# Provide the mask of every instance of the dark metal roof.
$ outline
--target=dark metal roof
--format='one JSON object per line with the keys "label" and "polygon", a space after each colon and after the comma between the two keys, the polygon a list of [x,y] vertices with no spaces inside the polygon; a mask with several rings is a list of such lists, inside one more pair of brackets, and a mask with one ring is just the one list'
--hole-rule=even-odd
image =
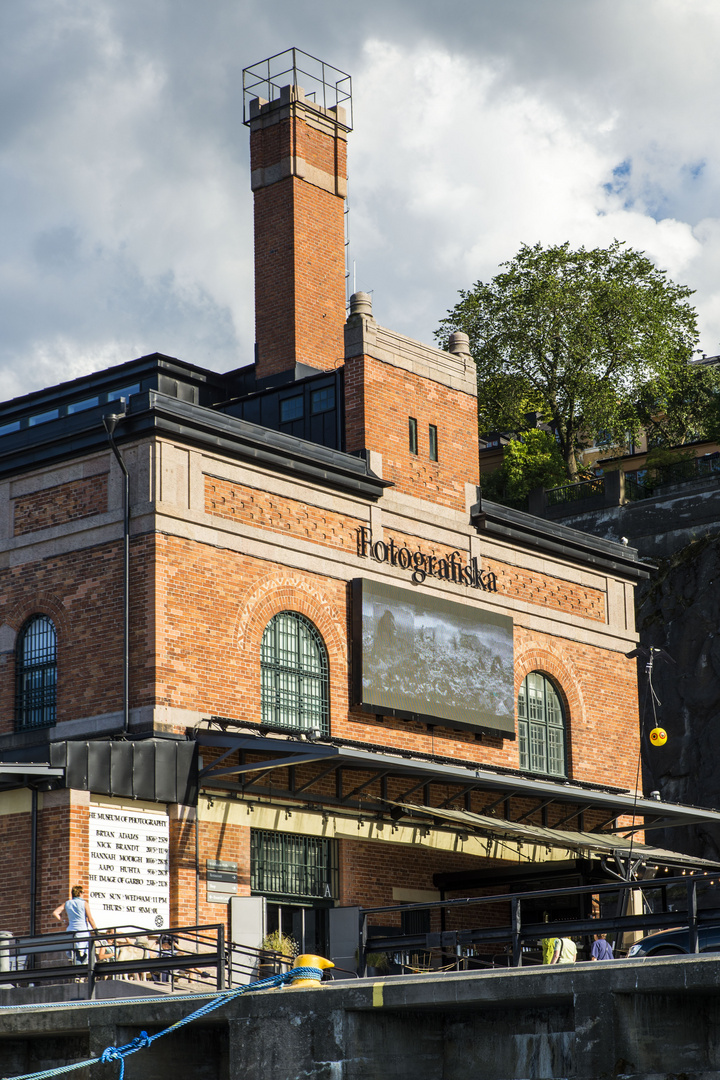
{"label": "dark metal roof", "polygon": [[585,565],[595,566],[602,571],[610,570],[632,580],[648,578],[655,565],[639,559],[636,549],[586,533],[582,531],[483,499],[472,507],[471,520],[481,532],[535,551],[541,551]]}
{"label": "dark metal roof", "polygon": [[156,352],[98,371],[17,397],[0,403],[0,425],[18,417],[109,390],[128,382],[141,382],[159,374],[188,386],[208,386],[213,388],[218,395],[225,393],[237,382],[239,372],[219,373],[179,359]]}
{"label": "dark metal roof", "polygon": [[154,738],[139,739],[75,741],[53,743],[49,749],[50,762],[65,774],[65,786],[79,790],[87,790],[96,794],[192,805],[197,802],[197,757],[195,743],[188,741]]}
{"label": "dark metal roof", "polygon": [[0,764],[0,790],[6,790],[21,787],[39,787],[43,789],[61,785],[65,774],[64,768],[51,766],[43,763],[4,763]]}
{"label": "dark metal roof", "polygon": [[64,788],[89,791],[96,794],[192,805],[197,802],[197,748],[194,742],[184,739],[149,738],[141,738],[76,740],[60,741],[28,749],[36,760],[26,761],[0,762],[0,790],[19,787]]}
{"label": "dark metal roof", "polygon": [[[540,804],[560,803],[571,804],[584,810],[605,810],[610,817],[625,816],[644,818],[644,824],[636,826],[646,830],[701,823],[720,824],[720,812],[678,804],[661,803],[643,797],[635,798],[632,793],[496,771],[483,765],[453,765],[400,755],[384,748],[375,752],[330,744],[225,731],[220,733],[199,728],[195,733],[197,744],[224,750],[220,759],[202,769],[198,777],[200,786],[260,792],[255,774],[267,774],[274,770],[312,762],[321,765],[316,780],[338,770],[372,772],[372,778],[346,794],[331,798],[311,792],[314,780],[306,781],[301,791],[289,789],[285,796],[306,801],[350,804],[349,799],[386,776],[406,777],[417,782],[405,793],[405,797],[427,784],[459,785],[461,795],[473,790],[498,793],[498,804],[516,797],[538,799]],[[263,761],[245,762],[246,752],[267,755]],[[239,763],[230,765],[226,761],[233,752],[239,752]],[[281,791],[275,786],[272,794],[279,796]]]}
{"label": "dark metal roof", "polygon": [[[131,396],[131,411],[116,429],[115,438],[120,443],[147,435],[166,435],[241,460],[251,461],[280,473],[375,500],[391,485],[373,474],[364,458],[332,449],[254,424],[153,390]],[[0,476],[18,473],[107,448],[107,437],[102,422],[102,415],[114,411],[110,403],[7,435],[0,439]]]}

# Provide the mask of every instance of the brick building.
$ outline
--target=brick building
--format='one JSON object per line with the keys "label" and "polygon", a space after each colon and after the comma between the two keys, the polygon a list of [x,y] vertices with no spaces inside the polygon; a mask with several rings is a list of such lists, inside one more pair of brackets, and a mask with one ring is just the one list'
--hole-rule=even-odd
{"label": "brick building", "polygon": [[[647,572],[633,550],[479,500],[475,368],[461,334],[444,353],[377,325],[368,295],[355,294],[346,318],[344,287],[345,147],[350,124],[341,104],[303,93],[294,66],[289,85],[254,98],[249,109],[255,218],[256,362],[223,375],[158,353],[0,405],[0,825],[6,866],[2,928],[18,933],[50,931],[52,911],[76,881],[86,883],[98,925],[182,925],[223,920],[232,896],[238,926],[247,912],[264,911],[262,929],[282,927],[307,947],[328,948],[329,912],[351,905],[420,901],[521,883],[596,880],[603,864],[628,857],[628,826],[681,824],[717,815],[637,797],[638,725],[635,665],[623,655],[634,647],[633,586]],[[669,858],[635,840],[635,853],[657,867]]]}

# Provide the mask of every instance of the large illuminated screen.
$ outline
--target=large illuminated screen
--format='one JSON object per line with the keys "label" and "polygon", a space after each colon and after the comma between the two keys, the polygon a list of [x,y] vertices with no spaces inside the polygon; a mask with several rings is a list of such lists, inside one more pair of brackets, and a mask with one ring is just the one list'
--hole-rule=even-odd
{"label": "large illuminated screen", "polygon": [[355,703],[375,713],[416,718],[450,727],[494,730],[514,734],[513,623],[509,617],[426,594],[363,579],[353,580],[353,686]]}

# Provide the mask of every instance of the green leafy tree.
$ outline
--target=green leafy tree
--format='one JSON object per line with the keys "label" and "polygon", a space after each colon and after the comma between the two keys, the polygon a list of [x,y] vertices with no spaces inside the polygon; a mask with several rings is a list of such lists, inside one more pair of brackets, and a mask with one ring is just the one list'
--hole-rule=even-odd
{"label": "green leafy tree", "polygon": [[568,243],[556,246],[524,246],[490,283],[478,282],[442,320],[436,336],[444,345],[453,331],[467,332],[478,370],[479,409],[482,429],[522,431],[529,408],[543,414],[555,432],[568,479],[577,478],[579,451],[601,430],[608,441],[620,446],[639,426],[637,403],[643,387],[652,379],[665,378],[689,361],[697,344],[696,313],[688,300],[693,290],[673,283],[644,254],[615,241],[607,248],[571,250]]}
{"label": "green leafy tree", "polygon": [[561,485],[567,479],[564,463],[556,439],[547,431],[538,428],[526,430],[520,437],[513,440],[506,446],[502,466],[495,472],[481,476],[481,489],[484,498],[514,506],[521,506],[531,490],[540,486],[549,488]]}
{"label": "green leafy tree", "polygon": [[677,363],[668,367],[667,371],[649,381],[642,389],[638,403],[639,420],[646,433],[649,447],[675,447],[704,438],[717,438],[720,433],[720,370],[717,366],[698,363],[689,364],[680,359]]}

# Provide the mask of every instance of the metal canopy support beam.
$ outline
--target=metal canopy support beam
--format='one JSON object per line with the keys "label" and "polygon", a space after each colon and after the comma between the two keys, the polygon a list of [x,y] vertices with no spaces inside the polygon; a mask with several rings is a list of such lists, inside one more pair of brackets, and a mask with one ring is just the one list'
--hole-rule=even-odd
{"label": "metal canopy support beam", "polygon": [[502,804],[507,803],[514,793],[512,791],[508,793],[505,792],[496,800],[488,806],[482,809],[482,814],[488,814]]}
{"label": "metal canopy support beam", "polygon": [[[638,798],[628,792],[576,785],[566,781],[561,782],[495,772],[479,767],[473,771],[476,779],[482,790],[502,792],[500,802],[511,797],[552,797],[557,802],[578,805],[582,803],[585,808],[614,810],[617,815],[656,816],[659,805],[653,800]],[[390,766],[395,775],[425,776],[425,781],[437,784],[466,783],[474,774],[467,767],[373,752],[342,746],[339,751],[346,767],[374,766],[379,768]],[[720,811],[666,803],[662,807],[674,826],[701,823],[720,824]]]}
{"label": "metal canopy support beam", "polygon": [[[265,753],[277,753],[286,755],[290,753],[303,754],[309,750],[308,742],[290,738],[284,739],[255,735],[222,733],[218,733],[201,730],[196,732],[195,741],[200,745],[229,748],[238,750],[255,751]],[[331,746],[323,743],[311,744],[318,757],[340,757],[340,750],[335,746]]]}
{"label": "metal canopy support beam", "polygon": [[213,770],[223,761],[236,752],[237,748],[235,747],[231,747],[221,754],[219,758],[213,760],[213,762],[203,768],[199,773],[199,779],[201,779],[208,773]]}
{"label": "metal canopy support beam", "polygon": [[534,814],[542,811],[552,804],[554,800],[550,798],[549,799],[542,801],[535,807],[525,813],[516,819],[514,820],[517,822],[521,822],[532,816]]}
{"label": "metal canopy support beam", "polygon": [[296,795],[309,788],[327,776],[337,771],[340,767],[339,762],[335,762],[330,766],[311,778],[301,785],[295,788],[294,793]]}
{"label": "metal canopy support beam", "polygon": [[384,770],[386,771],[377,772],[367,780],[361,784],[357,786],[351,791],[346,794],[343,798],[346,800],[351,798],[378,780],[379,780],[388,775],[389,770]]}
{"label": "metal canopy support beam", "polygon": [[419,782],[398,796],[398,802],[406,798],[411,794],[412,794],[420,788],[424,786],[425,781],[423,780]]}
{"label": "metal canopy support beam", "polygon": [[[266,769],[251,778],[247,781],[238,786],[239,790],[247,790],[256,784],[265,776],[272,772],[272,769]],[[273,790],[270,787],[270,792]]]}
{"label": "metal canopy support beam", "polygon": [[[578,857],[589,858],[588,853],[606,859],[613,855],[619,863],[629,855],[629,842],[617,837],[592,833],[560,832],[554,837],[554,830],[513,823],[504,823],[502,819],[493,819],[481,827],[477,821],[478,815],[469,813],[466,819],[462,811],[438,810],[418,804],[405,805],[395,800],[388,800],[388,805],[400,806],[411,819],[447,815],[447,828],[452,831],[480,830],[482,836],[499,836],[506,840],[521,841],[577,850]],[[715,875],[720,868],[720,863],[699,859],[676,852],[650,847],[645,844],[636,844],[634,850],[639,864],[684,866],[706,868]],[[254,777],[250,784],[241,785],[228,780],[221,785],[227,795],[243,797],[249,794],[256,798],[293,797],[290,793],[278,791],[277,787],[259,785],[260,777]],[[301,797],[298,802],[309,803],[319,812],[332,813],[334,808],[343,811],[367,817],[369,813],[367,802],[354,801],[350,803],[325,794],[319,807],[317,797]],[[426,825],[426,829],[443,827],[436,821]],[[556,864],[548,861],[547,868],[552,869]],[[278,809],[283,808],[283,802],[278,802]],[[627,846],[619,846],[620,841]]]}
{"label": "metal canopy support beam", "polygon": [[[430,784],[456,785],[464,791],[472,781],[474,789],[493,793],[496,799],[482,810],[486,814],[515,797],[547,800],[573,807],[572,812],[563,822],[590,809],[603,811],[609,815],[608,822],[619,816],[633,815],[639,819],[649,818],[652,824],[638,825],[638,829],[675,827],[693,824],[720,824],[720,812],[676,804],[662,804],[627,793],[600,787],[578,786],[569,782],[558,782],[499,772],[479,766],[475,768],[386,752],[384,748],[367,749],[338,740],[331,745],[321,742],[312,747],[313,760],[331,759],[337,762],[336,777],[337,797],[342,799],[343,769],[369,770],[391,776],[407,778],[411,785],[400,799],[404,799],[420,788],[428,789]],[[306,742],[292,737],[278,738],[246,734],[217,733],[200,730],[196,736],[198,744],[277,755],[278,765],[298,763],[311,749]],[[263,768],[273,768],[268,762]]]}
{"label": "metal canopy support beam", "polygon": [[307,754],[293,755],[282,758],[273,759],[243,765],[239,764],[219,769],[204,769],[200,775],[202,779],[216,778],[262,770],[267,771],[325,759],[324,755],[319,758],[316,754],[309,753]]}
{"label": "metal canopy support beam", "polygon": [[449,797],[441,803],[439,804],[439,808],[443,808],[447,806],[451,803],[465,797],[469,793],[478,789],[479,784],[475,783],[466,787],[461,791]]}
{"label": "metal canopy support beam", "polygon": [[585,805],[579,807],[556,822],[554,822],[552,828],[558,828],[563,824],[571,820],[575,817],[578,817],[584,813],[591,806]]}
{"label": "metal canopy support beam", "polygon": [[616,820],[617,815],[613,813],[613,815],[605,820],[591,831],[601,833],[610,825]]}
{"label": "metal canopy support beam", "polygon": [[14,779],[20,777],[48,778],[50,779],[63,777],[66,770],[62,767],[53,767],[43,764],[24,763],[20,764],[12,763],[13,764],[0,763],[0,777],[7,776]]}
{"label": "metal canopy support beam", "polygon": [[615,832],[622,833],[633,833],[643,831],[651,831],[655,829],[665,829],[677,824],[675,820],[660,817],[656,817],[650,821],[646,821],[641,824],[630,826],[621,826]]}

